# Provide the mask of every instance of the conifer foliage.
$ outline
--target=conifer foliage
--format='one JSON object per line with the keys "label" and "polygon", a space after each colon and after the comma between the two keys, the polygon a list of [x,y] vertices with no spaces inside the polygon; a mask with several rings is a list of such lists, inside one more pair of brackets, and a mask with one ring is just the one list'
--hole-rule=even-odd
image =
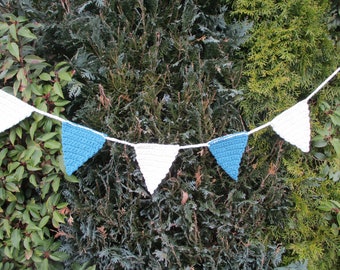
{"label": "conifer foliage", "polygon": [[[46,29],[45,42],[53,38],[49,46],[57,54],[61,47],[66,51],[78,75],[78,92],[70,92],[75,98],[69,110],[74,120],[115,137],[133,142],[192,144],[208,141],[218,136],[245,130],[235,102],[243,97],[239,87],[241,64],[233,62],[241,44],[246,40],[251,24],[245,21],[227,25],[225,18],[227,12],[222,2],[207,3],[203,1],[174,1],[167,3],[155,1],[113,1],[102,6],[93,1],[72,8],[67,15],[67,27],[55,24]],[[114,144],[108,144],[99,154],[78,171],[80,186],[70,185],[62,192],[72,207],[73,225],[61,227],[65,232],[63,251],[72,254],[71,259],[65,263],[96,265],[99,269],[166,269],[213,268],[238,269],[272,268],[279,263],[284,248],[269,241],[264,243],[261,238],[263,228],[283,217],[282,206],[283,184],[271,181],[264,186],[234,182],[220,169],[206,148],[181,151],[169,173],[152,197],[148,194],[132,148]]]}
{"label": "conifer foliage", "polygon": [[[325,0],[312,1],[182,0],[89,0],[61,1],[9,0],[0,2],[0,11],[25,16],[31,21],[41,23],[39,38],[34,41],[34,52],[53,64],[66,59],[72,69],[72,79],[67,65],[68,80],[62,91],[58,86],[58,99],[65,95],[71,102],[62,101],[59,112],[64,110],[68,119],[113,137],[135,143],[177,144],[182,145],[203,143],[224,135],[244,131],[275,116],[306,95],[321,77],[329,73],[336,58],[322,18],[328,7]],[[238,182],[231,179],[218,165],[207,148],[181,150],[169,171],[152,196],[148,192],[137,162],[134,148],[109,142],[67,180],[80,183],[60,181],[49,189],[67,211],[67,216],[61,215],[57,204],[50,212],[52,223],[43,224],[52,251],[64,256],[37,259],[36,266],[55,265],[70,269],[274,269],[280,265],[289,265],[277,269],[305,269],[308,263],[315,268],[326,269],[338,263],[338,217],[333,210],[339,205],[339,189],[332,189],[336,180],[339,151],[337,136],[339,132],[338,101],[318,104],[314,112],[322,121],[314,120],[319,136],[312,142],[319,149],[303,157],[295,150],[286,146],[269,132],[263,139],[251,139],[242,160]],[[6,133],[1,137],[5,151],[0,149],[0,160],[10,145],[21,142],[22,132],[31,129],[26,121],[21,126],[21,133],[14,128],[8,141]],[[7,251],[6,263],[12,263],[8,255],[23,253],[21,249],[9,246],[2,249]],[[32,254],[43,256],[39,251],[45,247],[38,240],[38,247],[32,247]],[[52,141],[58,145],[60,127],[56,126]],[[64,179],[64,172],[53,162],[59,179]],[[9,212],[7,203],[0,197],[2,210]],[[333,24],[332,38],[337,43],[336,28]],[[39,136],[48,139],[42,133],[45,129],[39,125]],[[58,222],[53,224],[53,215],[58,215]],[[336,25],[338,18],[333,16],[331,22]],[[8,162],[13,156],[2,159]],[[332,13],[338,7],[333,4]],[[26,175],[40,174],[35,171]]]}

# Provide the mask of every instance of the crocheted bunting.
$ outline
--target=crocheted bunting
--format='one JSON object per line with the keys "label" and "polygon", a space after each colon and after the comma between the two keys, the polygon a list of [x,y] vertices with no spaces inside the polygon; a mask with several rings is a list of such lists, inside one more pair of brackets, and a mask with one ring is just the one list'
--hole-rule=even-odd
{"label": "crocheted bunting", "polygon": [[0,90],[0,115],[1,119],[0,124],[0,132],[2,132],[15,125],[27,117],[31,115],[31,114],[34,110],[34,108],[21,100],[7,93],[2,90]]}
{"label": "crocheted bunting", "polygon": [[106,139],[105,140],[106,135],[70,122],[62,122],[62,143],[64,163],[66,170],[67,174],[70,175],[86,162],[90,158],[96,154],[102,147]]}
{"label": "crocheted bunting", "polygon": [[136,154],[136,158],[145,181],[148,191],[152,194],[159,184],[169,171],[170,168],[178,153],[179,149],[179,145],[172,145],[150,144],[137,144],[134,146]]}
{"label": "crocheted bunting", "polygon": [[238,173],[241,160],[247,144],[248,138],[248,133],[242,132],[243,133],[238,133],[224,136],[213,140],[208,143],[209,149],[213,155],[216,159],[217,163],[221,166],[230,177],[237,181],[238,177]]}
{"label": "crocheted bunting", "polygon": [[282,138],[288,142],[296,146],[304,152],[308,152],[310,145],[310,140],[311,132],[310,128],[309,107],[307,103],[307,100],[303,100],[277,116],[271,121],[271,125],[274,131]]}

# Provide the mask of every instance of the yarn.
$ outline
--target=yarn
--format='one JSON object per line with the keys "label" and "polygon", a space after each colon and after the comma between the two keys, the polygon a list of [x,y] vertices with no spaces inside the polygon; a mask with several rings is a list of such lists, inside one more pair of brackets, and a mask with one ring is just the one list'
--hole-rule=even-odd
{"label": "yarn", "polygon": [[240,133],[232,134],[217,138],[209,142],[208,141],[208,145],[209,149],[215,158],[217,162],[225,171],[231,178],[237,181],[238,179],[238,173],[240,164],[248,139],[248,133],[244,132]]}
{"label": "yarn", "polygon": [[271,125],[274,131],[282,138],[288,142],[294,145],[300,149],[304,152],[309,152],[311,131],[310,126],[309,107],[307,103],[307,99],[296,104],[290,108],[286,110],[276,117],[271,121]]}
{"label": "yarn", "polygon": [[106,135],[82,126],[71,123],[71,122],[66,121],[62,123],[62,143],[64,164],[66,169],[67,174],[70,175],[86,162],[90,158],[93,156],[102,148],[105,141],[105,137]]}
{"label": "yarn", "polygon": [[0,132],[2,132],[10,128],[24,119],[31,115],[35,108],[31,106],[19,99],[7,93],[2,90],[0,90],[0,114],[1,118],[0,125]]}
{"label": "yarn", "polygon": [[179,145],[169,145],[153,144],[141,143],[134,146],[136,154],[136,158],[140,169],[143,175],[148,191],[152,194],[159,184],[164,177],[165,177],[169,170],[178,153],[179,149]]}

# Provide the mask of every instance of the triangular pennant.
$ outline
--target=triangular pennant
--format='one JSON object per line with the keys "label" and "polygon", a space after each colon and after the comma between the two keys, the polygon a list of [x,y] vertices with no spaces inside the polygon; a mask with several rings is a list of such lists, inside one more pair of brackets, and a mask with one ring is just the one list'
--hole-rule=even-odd
{"label": "triangular pennant", "polygon": [[152,144],[137,144],[134,146],[136,153],[136,158],[139,165],[141,171],[144,177],[146,185],[150,193],[152,194],[159,184],[169,171],[170,168],[178,153],[179,149],[179,145],[170,145]]}
{"label": "triangular pennant", "polygon": [[223,168],[230,177],[237,181],[238,177],[238,173],[241,160],[247,144],[248,138],[248,133],[242,132],[243,133],[238,133],[224,136],[213,140],[208,143],[209,149],[213,155],[216,159],[217,163]]}
{"label": "triangular pennant", "polygon": [[70,122],[62,122],[62,143],[64,163],[66,170],[67,174],[70,175],[75,171],[82,165],[90,158],[96,154],[102,147],[106,139],[105,140],[106,135],[95,131],[88,128],[77,125]]}
{"label": "triangular pennant", "polygon": [[0,115],[1,119],[0,124],[0,132],[2,132],[13,126],[18,123],[22,120],[31,115],[35,108],[31,106],[19,99],[7,93],[2,90],[0,90]]}
{"label": "triangular pennant", "polygon": [[304,152],[308,152],[310,145],[310,140],[311,132],[310,127],[309,108],[307,100],[303,100],[280,114],[271,121],[271,125],[274,131],[282,138],[288,142],[298,147]]}

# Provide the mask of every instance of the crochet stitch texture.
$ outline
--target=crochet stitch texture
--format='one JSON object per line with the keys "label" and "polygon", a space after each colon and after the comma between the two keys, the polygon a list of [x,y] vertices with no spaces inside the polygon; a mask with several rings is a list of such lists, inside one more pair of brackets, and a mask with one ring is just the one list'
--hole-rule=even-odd
{"label": "crochet stitch texture", "polygon": [[88,128],[85,128],[79,125],[76,125],[69,122],[62,122],[62,143],[64,163],[66,170],[67,174],[70,175],[101,149],[106,140],[106,135],[97,132]]}
{"label": "crochet stitch texture", "polygon": [[212,140],[208,144],[209,149],[215,158],[217,162],[226,172],[230,177],[237,181],[238,177],[238,173],[240,164],[248,139],[248,133],[244,132],[228,135]]}
{"label": "crochet stitch texture", "polygon": [[0,132],[2,132],[10,128],[24,119],[30,116],[33,111],[33,107],[24,102],[10,94],[7,93],[1,90],[0,93],[0,114],[1,118],[0,127]]}
{"label": "crochet stitch texture", "polygon": [[304,152],[309,152],[311,131],[310,126],[309,108],[307,100],[303,100],[286,110],[276,117],[271,121],[271,125],[274,131],[283,139],[299,148]]}
{"label": "crochet stitch texture", "polygon": [[136,154],[136,158],[145,181],[148,191],[152,194],[158,186],[161,181],[168,173],[170,168],[178,153],[179,149],[179,145],[172,145],[150,144],[145,144],[141,143],[134,146]]}

